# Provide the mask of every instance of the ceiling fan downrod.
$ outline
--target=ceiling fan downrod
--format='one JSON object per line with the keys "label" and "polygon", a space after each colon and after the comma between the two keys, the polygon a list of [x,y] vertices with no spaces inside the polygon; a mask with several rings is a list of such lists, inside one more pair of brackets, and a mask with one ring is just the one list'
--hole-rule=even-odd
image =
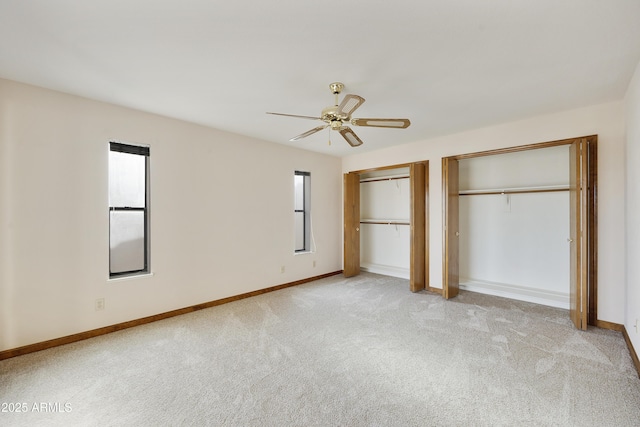
{"label": "ceiling fan downrod", "polygon": [[340,82],[334,82],[329,85],[329,87],[332,92],[335,96],[335,106],[339,106],[339,95],[344,88],[344,84]]}

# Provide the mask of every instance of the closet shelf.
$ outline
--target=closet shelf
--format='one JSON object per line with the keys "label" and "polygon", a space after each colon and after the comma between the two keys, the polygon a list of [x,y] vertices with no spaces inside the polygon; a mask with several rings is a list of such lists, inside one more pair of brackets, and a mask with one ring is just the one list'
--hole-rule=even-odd
{"label": "closet shelf", "polygon": [[390,225],[410,225],[410,221],[405,219],[361,219],[360,222],[362,224],[369,224]]}
{"label": "closet shelf", "polygon": [[570,187],[567,185],[558,185],[556,186],[548,186],[526,187],[517,187],[497,189],[466,190],[459,190],[459,196],[476,195],[495,195],[518,194],[535,193],[552,192],[569,191]]}

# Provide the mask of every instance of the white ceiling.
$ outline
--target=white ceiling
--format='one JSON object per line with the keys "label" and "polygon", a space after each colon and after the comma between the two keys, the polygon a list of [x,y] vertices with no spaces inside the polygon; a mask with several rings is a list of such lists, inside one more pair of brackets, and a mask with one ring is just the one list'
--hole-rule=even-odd
{"label": "white ceiling", "polygon": [[[621,99],[640,58],[640,1],[636,0],[346,0],[339,2],[296,0],[261,1],[255,0],[0,0],[0,77],[156,113],[270,141],[334,155],[342,156],[536,115]],[[353,127],[366,144],[353,149],[334,131],[328,146],[329,129],[292,144],[288,139],[322,123],[315,121],[266,115],[266,111],[316,116],[334,100],[327,85],[337,80],[345,83],[344,93],[355,93],[367,99],[353,117],[408,117],[413,123],[407,130]]]}

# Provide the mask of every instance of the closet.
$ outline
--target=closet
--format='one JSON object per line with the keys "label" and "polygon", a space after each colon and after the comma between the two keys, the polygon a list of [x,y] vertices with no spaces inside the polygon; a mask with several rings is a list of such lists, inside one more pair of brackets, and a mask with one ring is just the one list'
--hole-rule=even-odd
{"label": "closet", "polygon": [[344,175],[344,276],[349,277],[359,274],[361,268],[372,272],[409,279],[411,291],[416,292],[423,289],[428,289],[427,219],[428,162],[417,162],[408,164],[396,165],[368,170],[349,172]]}
{"label": "closet", "polygon": [[443,209],[443,297],[454,298],[460,288],[568,308],[573,322],[577,328],[584,329],[597,322],[597,135],[442,158]]}
{"label": "closet", "polygon": [[555,147],[464,159],[458,161],[459,185],[459,276],[461,289],[495,295],[568,309],[570,302],[570,248],[567,240],[570,233],[569,146],[564,145]]}
{"label": "closet", "polygon": [[409,279],[410,275],[410,184],[409,167],[364,173],[360,174],[360,265],[363,270],[380,274]]}

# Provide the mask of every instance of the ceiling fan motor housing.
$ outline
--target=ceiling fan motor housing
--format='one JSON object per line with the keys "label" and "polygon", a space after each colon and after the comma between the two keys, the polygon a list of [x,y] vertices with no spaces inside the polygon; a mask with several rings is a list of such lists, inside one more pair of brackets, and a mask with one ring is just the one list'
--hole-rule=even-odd
{"label": "ceiling fan motor housing", "polygon": [[325,122],[331,125],[333,129],[342,125],[342,120],[347,118],[346,117],[342,117],[338,115],[337,111],[339,106],[329,106],[322,110],[321,119]]}

